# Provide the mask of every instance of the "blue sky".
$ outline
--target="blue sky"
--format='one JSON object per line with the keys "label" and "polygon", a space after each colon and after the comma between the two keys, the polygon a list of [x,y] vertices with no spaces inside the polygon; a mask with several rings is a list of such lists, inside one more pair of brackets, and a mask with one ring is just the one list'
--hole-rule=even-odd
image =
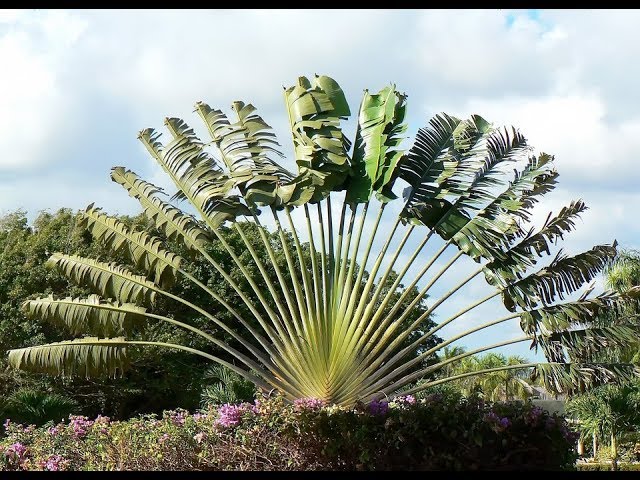
{"label": "blue sky", "polygon": [[[408,94],[410,139],[432,114],[442,111],[464,117],[476,112],[495,123],[518,126],[536,150],[554,154],[560,175],[559,187],[538,206],[537,221],[576,198],[583,198],[590,208],[563,244],[569,254],[617,239],[625,248],[640,248],[640,224],[636,220],[639,201],[637,156],[640,148],[640,96],[637,86],[640,52],[640,11],[610,10],[483,10],[235,10],[129,11],[109,10],[0,10],[0,112],[0,213],[25,208],[32,217],[43,209],[83,208],[92,201],[111,213],[138,213],[138,204],[108,178],[111,166],[124,165],[148,180],[169,187],[169,183],[135,137],[146,126],[161,129],[164,116],[179,116],[201,131],[192,107],[198,99],[227,110],[234,99],[253,103],[273,127],[290,159],[292,152],[282,100],[282,86],[293,84],[299,75],[327,74],[338,80],[352,107],[356,111],[363,89],[378,90],[391,81]],[[491,291],[480,278],[437,310],[441,320]],[[455,327],[444,329],[444,337],[504,314],[497,301],[466,315]],[[465,339],[463,343],[471,348],[518,335],[516,322]],[[460,261],[451,272],[451,278],[430,293],[437,299],[456,278],[463,278],[476,265]],[[525,344],[504,351],[533,358]],[[345,123],[347,135],[353,138],[353,122]]]}

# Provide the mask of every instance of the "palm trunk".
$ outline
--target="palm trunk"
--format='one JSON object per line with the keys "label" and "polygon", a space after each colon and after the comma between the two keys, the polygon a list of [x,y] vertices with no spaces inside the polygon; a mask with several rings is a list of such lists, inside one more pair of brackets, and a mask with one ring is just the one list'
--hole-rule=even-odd
{"label": "palm trunk", "polygon": [[618,466],[617,462],[618,458],[618,451],[617,440],[615,435],[616,434],[612,432],[611,436],[611,440],[612,462],[612,471],[616,471],[618,470]]}
{"label": "palm trunk", "polygon": [[593,456],[595,459],[597,452],[598,444],[598,440],[596,434],[594,433],[592,434],[593,450]]}
{"label": "palm trunk", "polygon": [[584,456],[585,447],[584,442],[584,440],[582,436],[581,435],[578,441],[577,451],[579,456],[582,457]]}

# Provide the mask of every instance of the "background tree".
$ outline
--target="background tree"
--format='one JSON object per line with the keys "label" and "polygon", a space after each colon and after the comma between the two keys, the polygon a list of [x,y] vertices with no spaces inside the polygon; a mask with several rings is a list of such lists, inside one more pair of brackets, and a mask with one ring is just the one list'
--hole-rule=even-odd
{"label": "background tree", "polygon": [[[635,430],[640,426],[640,385],[635,382],[623,385],[604,385],[569,400],[566,406],[567,413],[578,419],[577,425],[583,437],[588,436],[602,440],[610,439],[613,466],[616,470],[618,457],[618,445],[621,434]],[[594,458],[596,454],[596,444],[594,440]]]}
{"label": "background tree", "polygon": [[[516,369],[498,369],[502,367],[531,363],[526,359],[516,355],[508,356],[493,352],[482,355],[467,357],[452,366],[447,376],[465,375],[471,373],[480,371],[491,370],[490,372],[477,376],[466,376],[459,381],[462,393],[466,396],[479,395],[490,401],[508,401],[518,399],[526,399],[532,396],[533,392],[529,379],[532,368],[527,366],[520,370]],[[464,353],[464,349],[460,349],[460,353]]]}
{"label": "background tree", "polygon": [[[614,469],[618,458],[618,446],[620,434],[630,430],[637,430],[640,426],[640,417],[637,412],[639,406],[640,394],[638,382],[636,381],[627,384],[602,386],[584,394],[573,396],[567,404],[567,412],[575,417],[583,438],[590,435],[593,440],[593,453],[595,458],[599,441],[610,441]],[[640,283],[640,253],[630,249],[620,251],[603,269],[603,279],[606,286],[614,291],[624,295],[634,291]],[[640,348],[640,343],[637,336],[635,340],[623,346],[615,346],[597,351],[589,352],[582,358],[613,362],[638,363]],[[614,310],[601,310],[595,320],[599,326],[623,321],[638,325],[638,313],[640,313],[640,306],[635,295],[626,295],[621,308]]]}

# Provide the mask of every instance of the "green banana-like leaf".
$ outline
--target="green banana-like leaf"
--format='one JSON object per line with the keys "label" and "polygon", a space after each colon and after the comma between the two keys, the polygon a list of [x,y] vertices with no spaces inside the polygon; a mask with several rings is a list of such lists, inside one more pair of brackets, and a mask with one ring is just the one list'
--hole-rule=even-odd
{"label": "green banana-like leaf", "polygon": [[172,197],[180,200],[187,199],[198,210],[206,221],[214,228],[226,221],[235,219],[237,215],[251,214],[247,207],[239,201],[239,196],[227,195],[233,186],[227,175],[223,173],[212,158],[204,151],[202,142],[199,141],[193,132],[182,120],[174,118],[168,118],[164,121],[174,138],[164,149],[158,139],[160,135],[152,129],[146,129],[140,132],[138,138],[170,177],[178,188],[178,192]]}
{"label": "green banana-like leaf", "polygon": [[525,271],[537,263],[537,258],[541,257],[543,253],[550,254],[549,244],[563,238],[564,234],[574,229],[576,220],[587,208],[582,200],[571,202],[569,206],[565,207],[554,217],[548,216],[542,227],[535,234],[532,228],[520,242],[510,247],[501,258],[495,258],[485,265],[483,272],[488,283],[492,285],[504,287],[520,278]]}
{"label": "green banana-like leaf", "polygon": [[96,295],[91,295],[86,298],[76,298],[68,297],[61,299],[55,299],[51,296],[26,301],[23,305],[23,310],[29,318],[39,318],[55,325],[63,327],[74,335],[90,333],[102,337],[111,337],[117,335],[129,335],[134,329],[143,327],[146,320],[144,314],[147,309],[130,303],[106,302]]}
{"label": "green banana-like leaf", "polygon": [[588,298],[584,295],[577,301],[542,307],[525,311],[520,314],[520,326],[525,333],[532,335],[539,333],[543,335],[549,335],[555,332],[561,332],[581,324],[590,325],[602,311],[618,311],[622,308],[623,300],[620,296],[609,291],[592,298]]}
{"label": "green banana-like leaf", "polygon": [[[453,242],[474,259],[487,258],[493,261],[497,259],[505,260],[508,256],[505,250],[509,250],[515,240],[526,235],[521,225],[521,221],[529,222],[530,218],[530,210],[537,201],[536,197],[552,190],[555,186],[557,175],[552,164],[552,157],[543,154],[539,157],[530,157],[527,165],[521,172],[517,170],[514,179],[504,191],[497,195],[485,191],[483,195],[492,195],[493,199],[473,218],[454,235]],[[504,146],[499,157],[494,152],[491,156],[504,159],[507,156],[516,155],[526,147],[526,142],[520,135],[513,135],[512,149]]]}
{"label": "green banana-like leaf", "polygon": [[610,325],[606,327],[586,328],[553,332],[547,335],[540,335],[537,343],[542,347],[548,362],[562,362],[593,357],[593,354],[603,350],[631,344],[637,339],[637,328],[628,324]]}
{"label": "green banana-like leaf", "polygon": [[251,205],[271,205],[280,206],[289,202],[293,188],[285,186],[290,184],[295,176],[269,157],[270,153],[282,157],[284,156],[276,147],[278,143],[275,139],[270,126],[257,114],[254,106],[250,104],[246,105],[242,102],[234,102],[232,106],[238,120],[233,125],[222,111],[213,109],[203,102],[197,102],[196,110],[208,127],[211,136],[220,151],[222,159],[229,171],[230,182],[241,191],[246,201]]}
{"label": "green banana-like leaf", "polygon": [[370,95],[366,89],[361,103],[355,140],[355,146],[351,161],[352,169],[350,174],[351,178],[347,190],[347,201],[360,203],[368,201],[374,191],[382,201],[387,201],[397,198],[391,190],[397,163],[404,153],[397,148],[403,139],[398,136],[406,131],[407,126],[404,122],[406,111],[406,96],[400,93],[392,85],[386,87],[376,94]]}
{"label": "green banana-like leaf", "polygon": [[121,374],[130,364],[125,339],[121,337],[110,339],[100,339],[96,337],[86,337],[84,338],[19,349],[9,350],[8,355],[8,362],[12,367],[36,373],[46,373],[52,375],[94,377],[104,375],[115,377]]}
{"label": "green banana-like leaf", "polygon": [[443,239],[449,240],[465,226],[469,223],[470,217],[463,212],[455,208],[453,204],[449,201],[444,199],[426,199],[419,203],[414,203],[407,211],[407,217],[410,223],[417,225],[424,225],[435,230]]}
{"label": "green banana-like leaf", "polygon": [[177,271],[180,267],[182,259],[177,255],[165,250],[160,240],[144,231],[130,231],[127,226],[115,218],[102,213],[101,209],[90,204],[85,211],[79,225],[87,230],[106,247],[116,252],[122,252],[137,267],[147,271],[155,283],[164,287],[170,287],[175,281]]}
{"label": "green banana-like leaf", "polygon": [[405,205],[401,214],[403,219],[409,222],[416,212],[416,206],[429,200],[445,198],[449,193],[450,187],[454,188],[456,184],[449,186],[449,179],[457,175],[473,175],[482,165],[484,149],[484,139],[492,130],[489,124],[482,117],[475,115],[464,121],[442,113],[429,120],[429,126],[418,131],[414,144],[406,155],[402,157],[399,163],[399,176],[410,185],[404,192]]}
{"label": "green banana-like leaf", "polygon": [[[526,139],[517,131],[483,130],[475,128],[476,121],[459,124],[450,134],[448,156],[457,158],[454,167],[448,170],[440,156],[430,164],[435,166],[440,160],[444,165],[433,170],[439,173],[435,187],[428,181],[417,186],[424,186],[423,193],[417,195],[415,187],[410,191],[402,215],[412,223],[420,223],[436,230],[445,240],[450,240],[476,261],[497,255],[508,246],[508,241],[518,230],[517,218],[502,203],[502,199],[496,200],[494,189],[502,183],[502,173],[498,167],[502,162],[516,160],[527,147]],[[459,131],[476,133],[464,136],[462,153],[455,150],[456,142],[454,134]],[[491,202],[479,214],[472,218],[465,210],[471,212],[487,201]],[[444,192],[458,196],[454,203],[441,198]],[[483,140],[484,146],[470,145],[468,138],[473,138],[476,144]],[[440,128],[441,139],[448,130]],[[409,175],[404,178],[415,180],[421,178]],[[474,158],[482,154],[482,161]],[[435,120],[431,126],[440,124]],[[450,130],[454,123],[448,123]],[[420,159],[413,164],[419,165]],[[420,151],[427,151],[423,146]],[[436,146],[431,145],[432,152]]]}
{"label": "green banana-like leaf", "polygon": [[596,246],[587,251],[572,257],[566,257],[561,250],[548,266],[506,287],[502,293],[503,304],[510,311],[515,311],[517,305],[524,309],[535,307],[540,301],[545,305],[551,304],[555,298],[564,299],[566,295],[570,294],[578,289],[584,284],[592,280],[616,254],[617,243],[615,242],[611,245],[604,245]]}
{"label": "green banana-like leaf", "polygon": [[107,263],[75,255],[68,255],[60,253],[54,253],[47,262],[47,266],[54,267],[61,273],[78,285],[88,286],[105,298],[113,298],[124,303],[134,303],[138,305],[149,305],[155,302],[156,288],[155,284],[149,281],[144,277],[136,274],[113,262]]}
{"label": "green banana-like leaf", "polygon": [[130,195],[139,201],[147,217],[154,222],[155,227],[165,235],[168,240],[181,239],[188,248],[195,249],[201,248],[210,241],[210,235],[205,229],[201,227],[196,219],[168,203],[159,199],[154,194],[163,192],[160,188],[139,178],[135,173],[123,167],[113,167],[111,174],[112,180],[125,188]]}
{"label": "green banana-like leaf", "polygon": [[342,189],[350,169],[348,153],[351,144],[340,128],[340,120],[351,114],[343,91],[334,80],[326,76],[315,76],[311,82],[305,77],[299,77],[298,84],[285,90],[285,102],[289,117],[294,146],[294,156],[299,169],[299,174],[294,183],[302,185],[296,189],[300,194],[292,197],[291,204],[298,205],[304,203],[302,190],[312,189],[311,200],[315,202],[322,200],[330,191]]}
{"label": "green banana-like leaf", "polygon": [[637,377],[640,372],[634,364],[607,363],[554,363],[546,364],[542,363],[536,366],[532,375],[532,380],[540,379],[547,390],[559,394],[573,394],[585,391],[602,384],[614,382],[623,382],[630,381]]}

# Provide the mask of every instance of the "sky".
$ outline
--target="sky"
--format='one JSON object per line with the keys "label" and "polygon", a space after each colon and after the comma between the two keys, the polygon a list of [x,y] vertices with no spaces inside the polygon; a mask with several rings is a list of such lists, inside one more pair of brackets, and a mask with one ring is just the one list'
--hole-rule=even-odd
{"label": "sky", "polygon": [[[476,113],[498,125],[512,125],[520,129],[537,152],[553,153],[560,176],[558,187],[537,206],[535,218],[539,221],[579,197],[590,207],[562,244],[569,255],[615,240],[624,248],[640,248],[640,224],[637,220],[640,142],[640,62],[640,10],[424,10],[0,10],[0,214],[24,208],[32,219],[39,211],[68,207],[79,210],[94,202],[112,214],[136,214],[140,206],[109,178],[110,167],[122,165],[159,186],[170,187],[170,183],[136,138],[138,131],[149,126],[161,130],[165,116],[178,116],[205,135],[192,106],[199,100],[227,111],[234,99],[254,104],[264,119],[273,126],[293,169],[291,140],[281,91],[302,75],[325,74],[339,81],[354,112],[364,89],[377,91],[391,82],[408,95],[408,149],[415,134],[435,114],[442,111],[463,118]],[[497,299],[473,310],[439,332],[446,338],[506,313]],[[491,292],[480,276],[435,311],[440,321]],[[519,336],[516,320],[464,338],[461,344],[473,348]],[[439,297],[478,266],[462,258],[429,293],[431,300]],[[523,344],[502,349],[504,353],[540,359]],[[433,243],[408,274],[413,275],[439,245]],[[399,260],[408,258],[419,239],[412,238]],[[345,122],[345,133],[353,139],[354,122]],[[434,271],[449,259],[444,257],[434,265]],[[381,231],[394,220],[386,216]]]}

